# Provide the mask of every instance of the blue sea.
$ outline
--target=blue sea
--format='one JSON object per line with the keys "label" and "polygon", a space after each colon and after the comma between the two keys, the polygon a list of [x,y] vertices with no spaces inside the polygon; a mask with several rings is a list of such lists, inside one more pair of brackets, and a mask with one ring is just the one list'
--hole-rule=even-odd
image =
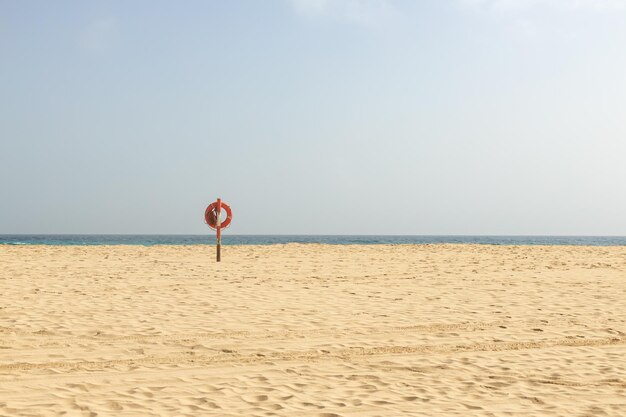
{"label": "blue sea", "polygon": [[[498,245],[579,245],[602,246],[626,246],[626,236],[460,236],[444,235],[440,236],[376,235],[231,235],[225,234],[222,238],[222,245],[264,245],[294,243],[315,243],[339,245],[352,244],[428,244],[451,243]],[[15,245],[33,244],[46,245],[179,245],[215,244],[214,235],[61,235],[36,235],[0,235],[0,244]]]}

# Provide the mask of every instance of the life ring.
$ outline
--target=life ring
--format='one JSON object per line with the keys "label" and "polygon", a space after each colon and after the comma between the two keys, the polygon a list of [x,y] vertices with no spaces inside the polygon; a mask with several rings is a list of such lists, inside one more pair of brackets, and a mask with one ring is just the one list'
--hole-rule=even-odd
{"label": "life ring", "polygon": [[[214,202],[207,207],[205,211],[205,221],[209,227],[213,229],[217,229],[217,202]],[[232,218],[232,211],[229,205],[221,201],[221,208],[226,211],[227,217],[221,223],[220,227],[225,228],[229,226],[231,222]]]}

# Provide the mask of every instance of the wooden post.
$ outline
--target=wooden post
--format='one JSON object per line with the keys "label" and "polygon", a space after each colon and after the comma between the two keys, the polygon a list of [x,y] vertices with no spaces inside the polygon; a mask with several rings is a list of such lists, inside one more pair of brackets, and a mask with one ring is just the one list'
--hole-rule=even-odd
{"label": "wooden post", "polygon": [[218,197],[217,202],[216,218],[217,242],[217,246],[216,261],[219,262],[221,261],[221,199],[219,198]]}

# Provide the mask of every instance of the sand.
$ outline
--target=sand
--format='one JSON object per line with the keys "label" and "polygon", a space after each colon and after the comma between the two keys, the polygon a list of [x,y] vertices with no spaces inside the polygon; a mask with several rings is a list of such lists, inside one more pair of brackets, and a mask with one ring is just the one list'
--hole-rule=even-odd
{"label": "sand", "polygon": [[222,264],[215,263],[213,246],[120,246],[72,247],[0,245],[0,416],[327,416],[468,415],[476,416],[547,415],[575,416],[626,415],[626,247],[430,245],[339,246],[289,244],[285,245],[224,247]]}

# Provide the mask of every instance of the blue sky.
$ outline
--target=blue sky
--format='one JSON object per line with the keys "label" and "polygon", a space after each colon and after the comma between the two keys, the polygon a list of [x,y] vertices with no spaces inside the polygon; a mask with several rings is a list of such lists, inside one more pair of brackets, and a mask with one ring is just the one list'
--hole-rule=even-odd
{"label": "blue sky", "polygon": [[626,235],[626,76],[626,0],[470,0],[394,1],[390,0],[164,1],[0,1],[0,233],[205,233],[202,216],[205,206],[219,196],[231,204],[235,216],[229,233],[401,234],[561,234]]}

